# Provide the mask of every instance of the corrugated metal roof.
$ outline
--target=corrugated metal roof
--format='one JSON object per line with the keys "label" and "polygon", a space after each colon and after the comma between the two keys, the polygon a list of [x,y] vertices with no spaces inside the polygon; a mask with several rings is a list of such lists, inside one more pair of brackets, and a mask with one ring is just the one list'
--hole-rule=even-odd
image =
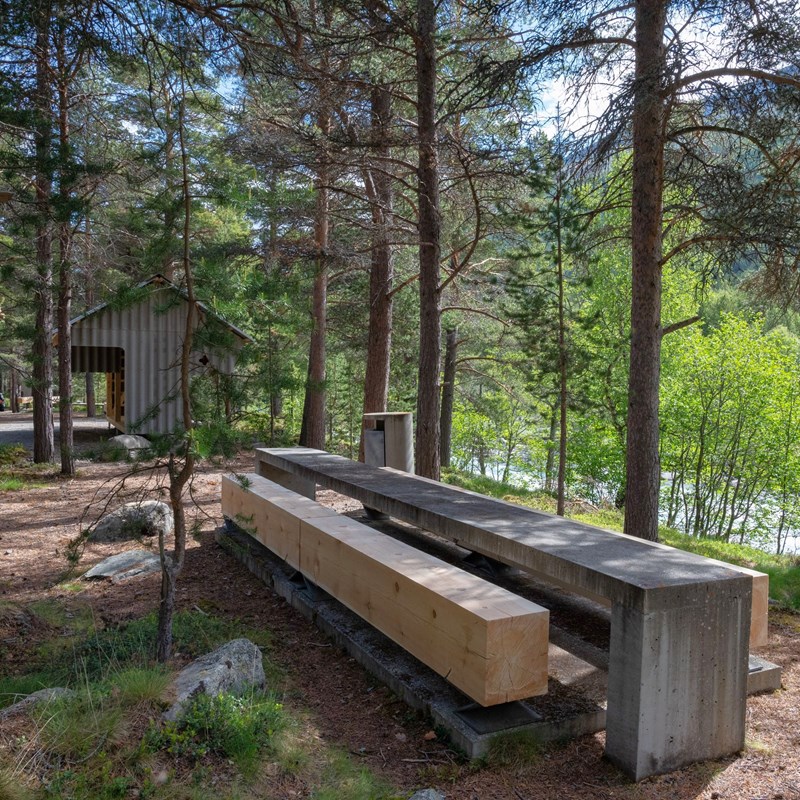
{"label": "corrugated metal roof", "polygon": [[[252,343],[252,338],[237,327],[230,323],[210,309],[202,302],[196,300],[196,305],[200,311],[230,330],[234,334],[246,342]],[[139,284],[134,288],[139,289],[154,285],[170,289],[180,296],[184,300],[188,302],[187,293],[161,274],[157,274]],[[84,312],[70,321],[70,325],[73,326],[107,309],[112,303],[104,302]]]}

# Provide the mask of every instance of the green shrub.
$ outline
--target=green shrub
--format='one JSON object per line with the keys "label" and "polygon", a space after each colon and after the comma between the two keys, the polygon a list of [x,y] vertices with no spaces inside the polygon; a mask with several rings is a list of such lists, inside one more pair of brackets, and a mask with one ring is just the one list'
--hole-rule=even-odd
{"label": "green shrub", "polygon": [[286,724],[282,705],[273,698],[259,693],[243,696],[223,694],[213,697],[202,693],[194,699],[178,721],[165,723],[160,729],[154,726],[149,730],[146,740],[147,746],[153,750],[163,750],[174,756],[197,760],[212,752],[234,760],[241,769],[251,768],[258,753],[271,745],[273,738]]}
{"label": "green shrub", "polygon": [[20,443],[12,443],[8,444],[0,444],[0,469],[12,467],[20,463],[28,460],[28,450]]}
{"label": "green shrub", "polygon": [[129,454],[128,449],[117,443],[112,443],[107,441],[101,442],[93,447],[85,449],[81,455],[85,458],[97,462],[110,463],[121,462],[129,460]]}

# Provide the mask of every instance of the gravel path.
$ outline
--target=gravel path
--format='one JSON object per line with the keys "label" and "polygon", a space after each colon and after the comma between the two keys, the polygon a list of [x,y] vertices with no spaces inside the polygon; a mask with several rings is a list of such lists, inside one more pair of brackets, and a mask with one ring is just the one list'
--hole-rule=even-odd
{"label": "gravel path", "polygon": [[[0,413],[0,445],[20,443],[29,450],[33,450],[33,417],[32,412],[22,412],[15,414],[7,411]],[[86,444],[97,441],[109,435],[113,435],[113,429],[104,417],[87,418],[83,416],[74,416],[74,436],[76,444]],[[57,450],[59,439],[59,424],[56,416],[55,423],[55,442]]]}

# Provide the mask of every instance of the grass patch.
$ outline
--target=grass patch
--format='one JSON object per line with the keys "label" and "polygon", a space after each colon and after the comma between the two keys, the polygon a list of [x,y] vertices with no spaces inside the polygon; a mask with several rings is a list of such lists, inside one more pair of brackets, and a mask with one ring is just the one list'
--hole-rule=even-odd
{"label": "grass patch", "polygon": [[[156,647],[157,617],[154,612],[145,617],[122,626],[99,631],[75,648],[75,660],[80,663],[84,672],[93,680],[129,667],[145,666],[153,661]],[[199,612],[180,612],[175,615],[173,623],[173,648],[175,652],[194,658],[210,651],[233,638],[246,636],[263,648],[271,645],[268,632],[250,630],[230,621]]]}
{"label": "grass patch", "polygon": [[23,782],[22,784],[17,770],[0,765],[0,800],[32,800],[33,794]]}
{"label": "grass patch", "polygon": [[[766,573],[770,578],[770,598],[783,607],[800,611],[800,559],[796,556],[776,555],[745,545],[736,544],[713,538],[698,538],[686,535],[665,526],[660,526],[659,535],[661,542],[676,548]],[[444,479],[449,483],[496,498],[502,499],[542,511],[553,513],[555,509],[554,498],[545,492],[522,489],[481,476],[469,476],[451,470],[445,472]],[[601,509],[592,512],[566,513],[570,518],[599,527],[621,532],[624,524],[623,512],[616,509]]]}
{"label": "grass patch", "polygon": [[42,671],[16,676],[8,676],[0,677],[0,709],[9,706],[28,695],[41,689],[56,686],[62,676],[53,671]]}
{"label": "grass patch", "polygon": [[544,749],[544,744],[529,731],[520,731],[496,737],[491,741],[486,759],[487,765],[493,768],[510,768],[515,771],[534,769]]}
{"label": "grass patch", "polygon": [[136,708],[158,704],[164,695],[171,681],[171,676],[161,664],[148,667],[134,667],[123,670],[112,675],[106,681],[109,691],[123,708]]}
{"label": "grass patch", "polygon": [[369,770],[354,763],[347,754],[333,750],[328,753],[327,763],[324,769],[321,782],[322,786],[311,794],[312,800],[399,800],[400,796],[394,791],[390,785],[376,776]]}
{"label": "grass patch", "polygon": [[58,475],[58,468],[52,464],[33,464],[29,459],[29,453],[23,445],[18,443],[0,445],[0,491],[17,491],[41,488],[46,485],[41,482],[41,478],[54,477]]}
{"label": "grass patch", "polygon": [[0,469],[10,468],[28,460],[28,450],[20,443],[11,443],[9,444],[0,444]]}
{"label": "grass patch", "polygon": [[[321,742],[309,716],[289,714],[276,696],[256,691],[243,695],[197,696],[179,722],[162,723],[161,717],[173,673],[152,661],[156,631],[155,614],[117,628],[64,637],[76,618],[70,607],[44,601],[26,608],[56,634],[39,649],[46,670],[0,681],[0,705],[5,705],[43,687],[68,686],[73,692],[38,705],[19,720],[28,727],[5,749],[16,774],[9,790],[20,794],[0,794],[0,800],[111,800],[134,797],[150,800],[258,800],[271,780],[281,783],[288,774],[310,789],[310,796],[322,800],[394,800],[400,796],[385,782],[347,756]],[[245,635],[263,646],[269,644],[269,634],[248,630],[230,621],[199,612],[183,612],[175,615],[174,648],[188,656],[200,655],[237,636]],[[266,658],[265,673],[278,676],[280,671]],[[28,794],[23,793],[27,780],[38,786]],[[282,675],[269,685],[281,685]]]}

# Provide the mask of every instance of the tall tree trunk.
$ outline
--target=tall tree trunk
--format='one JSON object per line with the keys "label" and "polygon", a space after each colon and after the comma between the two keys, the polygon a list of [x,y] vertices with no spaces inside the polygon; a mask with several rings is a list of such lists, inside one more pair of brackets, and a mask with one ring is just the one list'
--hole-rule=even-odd
{"label": "tall tree trunk", "polygon": [[57,315],[58,324],[59,418],[59,444],[62,475],[71,476],[75,474],[73,447],[71,336],[72,270],[71,256],[72,232],[70,214],[72,181],[68,176],[72,174],[69,135],[69,81],[66,75],[64,32],[60,31],[58,42],[59,83],[58,91],[59,149],[59,165],[61,173],[59,183],[59,298]]}
{"label": "tall tree trunk", "polygon": [[636,6],[636,34],[633,127],[632,199],[632,293],[630,370],[627,427],[625,533],[651,540],[658,539],[658,508],[660,481],[659,445],[659,385],[661,337],[662,229],[662,207],[664,174],[665,106],[662,90],[666,69],[666,51],[664,43],[666,8],[665,0],[641,0]]}
{"label": "tall tree trunk", "polygon": [[556,465],[557,442],[559,429],[559,422],[560,416],[558,403],[554,403],[551,409],[549,433],[547,443],[547,452],[545,468],[545,478],[544,489],[548,492],[553,492],[557,474]]}
{"label": "tall tree trunk", "polygon": [[13,413],[19,413],[19,375],[18,370],[14,367],[12,367],[10,377],[10,411]]}
{"label": "tall tree trunk", "polygon": [[[373,226],[369,295],[369,316],[363,411],[367,413],[387,411],[393,319],[393,302],[391,294],[393,278],[392,250],[390,240],[391,218],[393,197],[391,178],[387,171],[390,156],[389,135],[392,112],[392,97],[386,86],[374,86],[371,92],[371,126],[372,150],[376,157],[376,169],[370,169],[367,177]],[[364,460],[364,424],[362,418],[358,460]]]}
{"label": "tall tree trunk", "polygon": [[37,0],[34,11],[36,30],[36,86],[34,102],[36,111],[35,140],[36,173],[35,178],[36,204],[36,268],[37,272],[35,292],[36,310],[36,325],[33,342],[32,394],[33,398],[34,463],[48,463],[54,460],[54,439],[52,401],[53,276],[52,259],[51,199],[52,189],[52,102],[50,58],[50,38],[51,4],[48,0]]}
{"label": "tall tree trunk", "polygon": [[434,0],[419,0],[417,10],[417,40],[416,44],[419,159],[418,163],[420,335],[416,432],[416,470],[419,475],[438,480],[440,473],[440,396],[439,379],[441,346],[440,231],[438,158],[436,136],[436,57],[435,38],[436,8]]}
{"label": "tall tree trunk", "polygon": [[[312,295],[312,315],[313,327],[311,335],[307,378],[300,438],[300,445],[318,449],[325,449],[326,396],[326,342],[327,288],[328,276],[327,255],[329,243],[329,192],[330,168],[326,142],[324,141],[316,183],[316,200],[314,232],[316,255],[316,269]],[[320,101],[322,107],[318,116],[318,127],[324,140],[328,138],[331,128],[331,117],[327,100],[324,96]]]}
{"label": "tall tree trunk", "polygon": [[457,360],[458,328],[449,328],[446,334],[440,424],[440,460],[441,466],[447,468],[451,467],[452,451],[452,428]]}
{"label": "tall tree trunk", "polygon": [[562,233],[562,169],[559,163],[556,191],[556,261],[558,301],[558,340],[559,362],[559,452],[557,486],[557,515],[564,516],[565,511],[565,498],[567,443],[567,418],[568,410],[567,377],[567,355],[565,321],[565,308]]}
{"label": "tall tree trunk", "polygon": [[[85,298],[87,309],[93,308],[95,300],[93,281],[95,277],[92,265],[92,243],[91,216],[87,213],[85,220],[85,231],[86,253],[87,268],[88,272],[86,282]],[[94,382],[94,374],[88,371],[85,375],[86,403],[86,411],[88,419],[96,417],[96,396]]]}

